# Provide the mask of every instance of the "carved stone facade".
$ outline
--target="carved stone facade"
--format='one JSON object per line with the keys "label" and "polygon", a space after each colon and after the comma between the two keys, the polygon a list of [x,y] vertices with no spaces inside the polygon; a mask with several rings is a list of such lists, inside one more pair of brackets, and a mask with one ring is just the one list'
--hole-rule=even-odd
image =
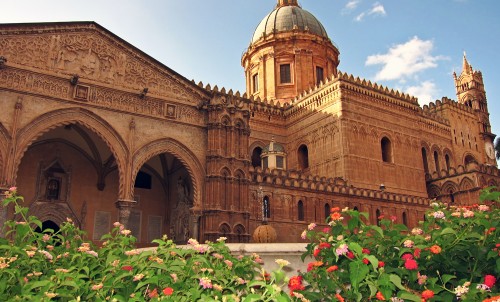
{"label": "carved stone facade", "polygon": [[[398,221],[411,226],[421,220],[432,197],[463,204],[474,203],[481,187],[500,184],[499,172],[488,148],[495,136],[490,132],[486,96],[480,72],[474,71],[464,56],[464,72],[455,78],[458,102],[445,98],[422,109],[415,98],[337,70],[339,53],[318,21],[292,1],[279,1],[277,7],[283,13],[303,14],[302,23],[281,28],[267,29],[255,37],[242,59],[247,77],[247,93],[194,84],[95,23],[84,22],[0,25],[0,100],[3,112],[0,116],[0,184],[4,189],[15,185],[24,197],[31,212],[54,226],[70,217],[96,241],[118,221],[125,223],[145,246],[163,233],[181,244],[191,237],[203,241],[225,236],[231,242],[250,242],[252,233],[264,219],[276,230],[279,242],[295,242],[309,222],[322,224],[332,207],[352,207],[369,212],[372,224],[380,214],[396,216]],[[261,153],[274,140],[286,165],[275,163],[276,169],[265,169],[261,163]],[[12,208],[1,213],[0,219],[14,218]],[[280,84],[281,76],[290,82]],[[288,17],[275,13],[274,18]]]}

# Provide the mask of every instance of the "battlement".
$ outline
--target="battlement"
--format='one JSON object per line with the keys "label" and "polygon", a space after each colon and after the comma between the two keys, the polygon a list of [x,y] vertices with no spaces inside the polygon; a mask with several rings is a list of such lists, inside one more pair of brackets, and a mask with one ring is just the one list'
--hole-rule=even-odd
{"label": "battlement", "polygon": [[261,184],[293,190],[294,192],[301,191],[308,191],[316,193],[324,193],[329,194],[333,193],[355,198],[357,199],[362,198],[382,200],[388,202],[395,202],[419,205],[429,205],[429,199],[421,197],[380,191],[381,190],[375,190],[353,187],[352,185],[348,185],[347,181],[339,177],[333,178],[329,178],[317,176],[305,175],[297,171],[288,171],[275,169],[274,170],[258,168],[249,167],[251,181],[257,184]]}

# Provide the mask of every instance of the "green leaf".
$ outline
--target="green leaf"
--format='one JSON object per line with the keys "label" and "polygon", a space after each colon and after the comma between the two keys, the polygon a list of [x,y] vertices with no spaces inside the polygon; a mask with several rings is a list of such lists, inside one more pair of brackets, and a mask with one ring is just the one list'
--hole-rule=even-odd
{"label": "green leaf", "polygon": [[359,283],[366,277],[369,272],[369,270],[368,266],[363,263],[362,261],[358,260],[354,261],[349,264],[350,272],[350,278],[351,284],[356,293],[358,291]]}
{"label": "green leaf", "polygon": [[390,274],[389,277],[390,280],[397,288],[402,290],[406,290],[402,284],[401,283],[401,279],[398,275],[392,274]]}
{"label": "green leaf", "polygon": [[452,275],[445,274],[445,276],[444,274],[441,278],[444,286],[445,284],[446,286],[446,282],[447,283],[452,279],[456,278],[456,276]]}
{"label": "green leaf", "polygon": [[453,229],[449,227],[446,227],[448,228],[444,228],[440,233],[440,236],[448,234],[456,234],[456,231]]}
{"label": "green leaf", "polygon": [[358,243],[354,242],[349,242],[348,245],[349,249],[353,251],[357,256],[360,256],[362,253],[362,248]]}
{"label": "green leaf", "polygon": [[379,226],[373,225],[369,227],[372,227],[370,228],[376,231],[381,237],[384,237],[384,231]]}
{"label": "green leaf", "polygon": [[261,301],[260,298],[261,300],[261,295],[257,294],[249,294],[251,295],[247,295],[243,301],[244,302],[250,302],[257,301]]}
{"label": "green leaf", "polygon": [[398,297],[402,299],[407,300],[419,302],[421,302],[422,299],[419,297],[413,294],[411,294],[407,292],[400,292],[400,294],[398,294]]}

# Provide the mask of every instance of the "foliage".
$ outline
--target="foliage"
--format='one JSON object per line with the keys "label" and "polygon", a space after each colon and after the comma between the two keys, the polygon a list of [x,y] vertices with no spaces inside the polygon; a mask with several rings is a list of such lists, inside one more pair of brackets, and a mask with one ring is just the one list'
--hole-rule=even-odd
{"label": "foliage", "polygon": [[84,234],[69,220],[61,226],[59,231],[45,230],[41,233],[33,232],[34,226],[41,226],[41,222],[35,217],[27,215],[28,209],[22,206],[23,198],[16,194],[16,188],[11,188],[3,202],[4,206],[13,205],[17,220],[12,220],[6,223],[7,239],[0,239],[0,301],[180,301],[291,301],[278,284],[285,284],[285,274],[281,268],[288,264],[285,260],[276,260],[281,267],[276,272],[266,273],[260,266],[261,260],[258,255],[236,257],[232,255],[224,242],[225,238],[221,238],[216,242],[202,245],[192,238],[189,242],[191,249],[179,249],[168,237],[156,241],[158,248],[147,250],[134,249],[135,239],[120,223],[115,223],[111,233],[103,236],[104,243],[102,247],[97,247],[84,240]]}
{"label": "foliage", "polygon": [[500,275],[500,244],[499,235],[500,211],[498,207],[499,193],[489,188],[481,196],[482,205],[462,206],[454,206],[436,202],[431,203],[432,209],[426,213],[426,220],[409,231],[405,225],[397,224],[395,217],[379,217],[380,221],[379,225],[367,225],[368,214],[346,209],[333,208],[330,216],[327,220],[329,227],[319,231],[314,223],[302,235],[310,240],[303,258],[310,256],[316,260],[308,264],[307,272],[300,275],[300,281],[288,284],[296,301],[365,301],[369,300],[396,301],[500,301],[499,288],[497,280]]}

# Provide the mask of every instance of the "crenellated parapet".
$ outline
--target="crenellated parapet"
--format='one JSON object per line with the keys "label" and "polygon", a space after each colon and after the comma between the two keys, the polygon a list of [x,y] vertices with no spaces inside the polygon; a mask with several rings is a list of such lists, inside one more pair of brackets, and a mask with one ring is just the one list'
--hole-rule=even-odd
{"label": "crenellated parapet", "polygon": [[459,110],[470,113],[470,114],[474,114],[474,109],[464,104],[459,103],[449,98],[445,97],[444,96],[441,100],[437,100],[434,102],[429,103],[428,105],[424,105],[423,108],[424,113],[436,113],[440,112],[443,108],[444,107],[449,106],[454,108],[457,110]]}
{"label": "crenellated parapet", "polygon": [[429,205],[429,199],[415,196],[385,192],[378,190],[374,190],[354,187],[345,180],[339,177],[333,178],[322,177],[303,174],[298,171],[284,170],[272,169],[274,170],[249,167],[249,171],[253,183],[265,186],[271,186],[277,188],[289,189],[292,191],[306,191],[321,194],[331,194],[340,195],[357,199],[361,198],[381,200],[388,202],[397,202],[416,205]]}

